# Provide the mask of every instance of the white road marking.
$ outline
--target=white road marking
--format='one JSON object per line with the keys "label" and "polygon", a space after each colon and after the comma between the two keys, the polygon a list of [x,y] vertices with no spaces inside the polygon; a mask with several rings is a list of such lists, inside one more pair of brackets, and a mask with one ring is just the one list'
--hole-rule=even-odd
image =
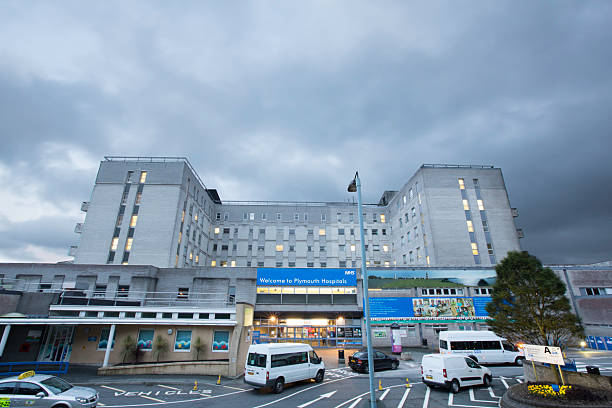
{"label": "white road marking", "polygon": [[294,396],[321,386],[336,382],[341,381],[348,379],[348,377],[327,381],[296,392],[292,394],[286,396],[267,403],[253,407],[254,408],[259,408],[271,405]]}
{"label": "white road marking", "polygon": [[352,403],[354,404],[352,404],[347,408],[354,408],[362,399],[363,398],[359,398],[355,400],[356,401]]}
{"label": "white road marking", "polygon": [[[349,399],[334,407],[335,408],[339,408],[349,403],[350,402],[365,396],[365,395],[369,394],[369,391],[368,391]],[[396,388],[401,387],[401,388],[405,387],[405,384],[400,384],[392,386],[386,387],[390,389],[392,388]],[[422,384],[422,382],[421,382],[416,382],[411,385]],[[349,408],[351,407],[346,407]]]}
{"label": "white road marking", "polygon": [[144,395],[138,395],[143,398],[144,398],[158,402],[165,403],[166,401],[159,399],[151,397]]}
{"label": "white road marking", "polygon": [[182,391],[182,389],[174,387],[164,385],[160,384],[157,385],[157,386],[169,389],[180,391]]}
{"label": "white road marking", "polygon": [[469,392],[470,400],[474,402],[480,402],[489,403],[498,404],[498,401],[494,401],[482,400],[476,399],[474,395],[474,391],[473,388],[469,388]]}
{"label": "white road marking", "polygon": [[501,382],[502,382],[506,389],[510,388],[509,387],[508,383],[505,381],[505,377],[500,377]]}
{"label": "white road marking", "polygon": [[492,387],[489,386],[488,388],[489,394],[492,398],[496,398],[500,399],[501,397],[496,396],[492,388]]}
{"label": "white road marking", "polygon": [[159,405],[182,404],[186,402],[195,402],[205,400],[218,398],[231,395],[242,393],[246,392],[251,390],[246,390],[244,391],[238,391],[212,396],[208,396],[201,398],[196,398],[187,400],[169,401],[162,403],[154,403],[136,404],[124,405],[126,404],[118,405],[108,405],[105,407],[109,408],[132,407],[138,407]]}
{"label": "white road marking", "polygon": [[224,385],[223,386],[223,387],[237,390],[244,391],[249,391],[249,389],[246,389],[235,387]]}
{"label": "white road marking", "polygon": [[427,387],[424,399],[422,408],[427,408],[428,406],[430,394],[430,389],[431,388]]}
{"label": "white road marking", "polygon": [[[453,394],[449,392],[448,402],[448,406],[456,407],[469,408],[491,408],[488,406],[482,406],[470,405],[454,404],[454,394]],[[495,402],[496,404],[498,403],[496,402]]]}
{"label": "white road marking", "polygon": [[523,381],[521,379],[517,378],[514,379],[519,383],[523,383]]}
{"label": "white road marking", "polygon": [[[407,387],[397,407],[398,408],[402,408],[406,400],[411,389],[411,387]],[[428,389],[429,391],[429,388]]]}
{"label": "white road marking", "polygon": [[387,388],[380,397],[379,399],[381,400],[385,400],[384,399],[390,391],[390,390],[391,389]]}
{"label": "white road marking", "polygon": [[317,398],[308,402],[297,406],[297,408],[303,408],[312,404],[316,402],[325,398],[329,398],[338,391],[336,390],[333,391],[328,393],[323,394]]}
{"label": "white road marking", "polygon": [[126,393],[127,391],[122,390],[117,388],[109,387],[111,386],[101,385],[101,387],[112,390],[118,392]]}

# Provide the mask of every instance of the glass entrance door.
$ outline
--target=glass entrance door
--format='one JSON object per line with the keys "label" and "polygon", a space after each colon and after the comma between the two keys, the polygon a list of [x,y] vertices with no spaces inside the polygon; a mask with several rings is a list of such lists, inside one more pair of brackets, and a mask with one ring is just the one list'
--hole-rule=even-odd
{"label": "glass entrance door", "polygon": [[47,326],[45,335],[38,356],[37,361],[56,362],[69,362],[75,326]]}

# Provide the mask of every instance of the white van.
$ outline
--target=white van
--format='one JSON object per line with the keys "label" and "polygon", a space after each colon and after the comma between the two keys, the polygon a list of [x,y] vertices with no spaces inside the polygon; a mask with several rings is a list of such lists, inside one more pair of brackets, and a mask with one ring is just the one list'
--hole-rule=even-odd
{"label": "white van", "polygon": [[421,364],[421,374],[423,383],[429,386],[441,386],[448,387],[452,393],[458,393],[461,387],[475,385],[483,385],[487,387],[491,384],[492,376],[491,372],[488,368],[481,366],[470,358],[465,356],[454,354],[429,354],[423,356]]}
{"label": "white van", "polygon": [[250,345],[245,366],[244,382],[257,388],[270,387],[276,393],[282,392],[285,384],[307,379],[313,379],[317,382],[322,382],[324,378],[325,368],[321,358],[317,355],[310,345],[298,343],[283,343],[261,344]]}
{"label": "white van", "polygon": [[513,363],[518,365],[522,365],[524,358],[524,353],[491,331],[441,331],[439,334],[439,348],[441,354],[447,354],[452,353],[465,355],[471,357],[474,361],[484,364]]}

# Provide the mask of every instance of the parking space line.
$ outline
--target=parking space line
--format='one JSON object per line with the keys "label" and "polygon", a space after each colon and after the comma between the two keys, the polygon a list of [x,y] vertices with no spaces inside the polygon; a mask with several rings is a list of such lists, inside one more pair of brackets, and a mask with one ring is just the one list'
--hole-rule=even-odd
{"label": "parking space line", "polygon": [[363,398],[359,398],[355,400],[356,401],[352,403],[354,404],[352,404],[347,408],[353,408],[357,405],[359,404],[359,403],[362,399]]}
{"label": "parking space line", "polygon": [[[234,391],[229,393],[212,396],[208,396],[200,398],[196,398],[188,400],[168,401],[164,402],[165,405],[183,404],[187,402],[193,403],[204,400],[211,399],[220,398],[226,396],[242,393],[248,391]],[[135,408],[147,406],[159,405],[161,403],[146,403],[142,404],[136,404],[108,405],[107,408],[116,408],[135,407]]]}
{"label": "parking space line", "polygon": [[500,377],[501,382],[502,382],[506,389],[510,388],[509,387],[508,383],[506,382],[504,377]]}
{"label": "parking space line", "polygon": [[151,397],[144,395],[139,395],[140,397],[148,399],[154,401],[158,402],[165,403],[166,401],[159,399]]}
{"label": "parking space line", "polygon": [[350,377],[345,377],[347,378],[343,378],[334,380],[327,381],[311,387],[298,391],[294,393],[278,399],[274,400],[270,402],[253,407],[254,408],[260,408],[271,405],[294,396],[321,386],[336,382],[345,380],[349,378]]}
{"label": "parking space line", "polygon": [[491,386],[488,387],[489,395],[493,398],[501,399],[501,397],[496,396]]}
{"label": "parking space line", "polygon": [[[402,408],[406,400],[411,389],[411,387],[407,387],[397,407],[398,408]],[[429,388],[428,389],[429,391]]]}
{"label": "parking space line", "polygon": [[391,389],[387,388],[380,397],[380,400],[384,400],[384,399],[390,391],[390,390]]}
{"label": "parking space line", "polygon": [[427,387],[423,403],[423,408],[427,408],[428,406],[430,394],[430,389],[431,388]]}
{"label": "parking space line", "polygon": [[236,387],[234,387],[225,385],[222,387],[224,387],[237,390],[244,391],[249,391],[249,389],[244,389]]}
{"label": "parking space line", "polygon": [[182,391],[182,389],[174,387],[164,385],[160,384],[157,384],[157,386],[173,390]]}
{"label": "parking space line", "polygon": [[523,381],[521,379],[517,378],[514,379],[519,383],[523,383]]}
{"label": "parking space line", "polygon": [[498,404],[498,401],[492,401],[476,399],[474,395],[474,389],[470,387],[469,390],[470,401],[477,402],[489,403]]}
{"label": "parking space line", "polygon": [[101,385],[101,387],[112,390],[118,392],[126,393],[127,391],[122,390],[117,388],[109,387],[111,386]]}

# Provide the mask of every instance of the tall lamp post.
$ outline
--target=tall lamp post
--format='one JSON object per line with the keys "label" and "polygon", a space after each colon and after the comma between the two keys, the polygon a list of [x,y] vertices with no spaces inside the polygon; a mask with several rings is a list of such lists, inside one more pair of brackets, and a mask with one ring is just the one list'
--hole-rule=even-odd
{"label": "tall lamp post", "polygon": [[348,188],[348,192],[357,192],[358,204],[358,211],[361,243],[362,265],[363,298],[366,326],[366,335],[367,345],[368,363],[370,398],[370,402],[371,408],[376,408],[376,399],[374,383],[374,360],[373,356],[372,343],[370,319],[370,311],[368,287],[368,275],[366,267],[364,232],[361,193],[361,184],[357,171],[355,177],[349,185]]}

